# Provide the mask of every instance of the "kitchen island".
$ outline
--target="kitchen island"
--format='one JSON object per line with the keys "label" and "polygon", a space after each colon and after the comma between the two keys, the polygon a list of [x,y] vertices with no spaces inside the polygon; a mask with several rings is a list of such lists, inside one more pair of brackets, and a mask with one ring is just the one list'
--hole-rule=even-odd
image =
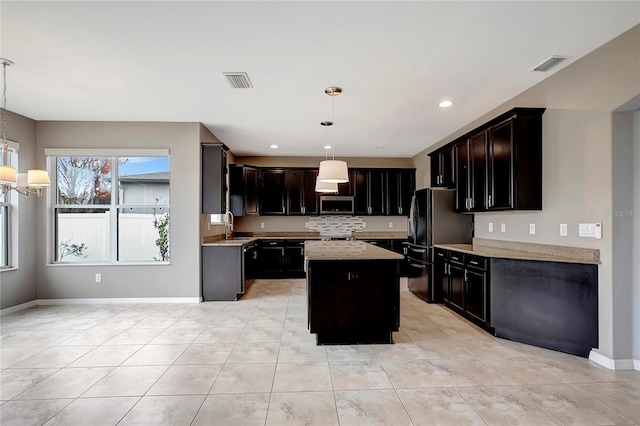
{"label": "kitchen island", "polygon": [[399,330],[399,269],[403,255],[360,241],[305,241],[305,266],[307,274],[308,324],[310,332],[317,334],[317,344],[357,344],[392,343],[392,332]]}

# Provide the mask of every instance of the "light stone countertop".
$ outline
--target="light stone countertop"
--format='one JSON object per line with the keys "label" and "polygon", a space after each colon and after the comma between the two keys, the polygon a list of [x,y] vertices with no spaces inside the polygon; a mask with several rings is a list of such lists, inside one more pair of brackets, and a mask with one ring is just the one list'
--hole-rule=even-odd
{"label": "light stone countertop", "polygon": [[[521,260],[527,260],[570,263],[593,264],[601,263],[595,256],[589,259],[589,253],[583,254],[576,256],[576,251],[586,251],[583,249],[559,246],[550,246],[538,244],[511,242],[505,242],[502,245],[498,240],[492,241],[490,246],[483,244],[486,240],[479,239],[472,244],[436,244],[435,247],[459,252],[493,258],[501,258]],[[542,254],[537,246],[555,247],[555,249],[548,249]]]}
{"label": "light stone countertop", "polygon": [[357,241],[305,241],[305,261],[330,260],[400,260],[405,259],[403,255],[365,242]]}
{"label": "light stone countertop", "polygon": [[[322,237],[316,232],[287,232],[275,233],[256,233],[252,236],[241,236],[230,239],[225,239],[218,236],[203,237],[201,246],[242,246],[262,240],[320,240]],[[351,234],[356,240],[363,239],[407,239],[406,233],[398,232],[373,231],[369,232],[355,232]]]}

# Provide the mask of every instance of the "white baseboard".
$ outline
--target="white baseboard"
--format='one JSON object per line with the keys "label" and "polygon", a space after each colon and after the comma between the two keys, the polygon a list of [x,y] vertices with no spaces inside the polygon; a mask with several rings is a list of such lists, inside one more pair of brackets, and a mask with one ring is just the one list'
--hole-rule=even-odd
{"label": "white baseboard", "polygon": [[592,350],[589,355],[589,360],[594,362],[611,370],[640,370],[640,360],[628,359],[624,359],[618,360],[609,358],[599,353]]}
{"label": "white baseboard", "polygon": [[37,302],[38,301],[35,300],[31,301],[10,307],[0,310],[0,316],[13,313],[32,308],[36,306],[37,306]]}
{"label": "white baseboard", "polygon": [[32,308],[36,306],[47,305],[69,305],[92,304],[181,304],[192,304],[204,302],[201,297],[157,297],[155,298],[94,298],[72,299],[39,299],[28,302],[0,310],[0,316],[13,313]]}

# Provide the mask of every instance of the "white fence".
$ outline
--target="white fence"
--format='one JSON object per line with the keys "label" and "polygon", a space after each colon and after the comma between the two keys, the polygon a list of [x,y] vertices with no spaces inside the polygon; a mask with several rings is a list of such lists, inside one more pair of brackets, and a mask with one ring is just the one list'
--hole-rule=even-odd
{"label": "white fence", "polygon": [[[78,245],[85,244],[82,258],[69,254],[58,260],[65,262],[90,261],[108,261],[110,246],[110,227],[109,212],[102,213],[58,213],[58,250],[60,250],[60,244],[64,242]],[[119,261],[153,261],[161,258],[159,250],[154,241],[159,237],[158,232],[153,226],[154,214],[126,213],[120,213],[118,217]]]}

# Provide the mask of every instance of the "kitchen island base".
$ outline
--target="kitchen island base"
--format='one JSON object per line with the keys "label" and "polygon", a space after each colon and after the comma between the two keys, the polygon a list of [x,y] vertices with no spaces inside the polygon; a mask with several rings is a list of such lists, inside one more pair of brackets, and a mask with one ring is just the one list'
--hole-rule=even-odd
{"label": "kitchen island base", "polygon": [[[333,245],[335,257],[341,257],[341,260],[327,259],[321,256],[323,244],[316,242],[316,253],[307,241],[306,252],[308,312],[309,332],[317,334],[317,344],[375,344],[392,343],[392,333],[399,330],[399,311],[400,307],[399,286],[399,272],[401,255],[363,242],[346,242],[351,244],[324,243]],[[361,259],[356,256],[340,255],[340,249],[344,249],[348,254],[351,245],[354,253],[365,253],[378,257]]]}

